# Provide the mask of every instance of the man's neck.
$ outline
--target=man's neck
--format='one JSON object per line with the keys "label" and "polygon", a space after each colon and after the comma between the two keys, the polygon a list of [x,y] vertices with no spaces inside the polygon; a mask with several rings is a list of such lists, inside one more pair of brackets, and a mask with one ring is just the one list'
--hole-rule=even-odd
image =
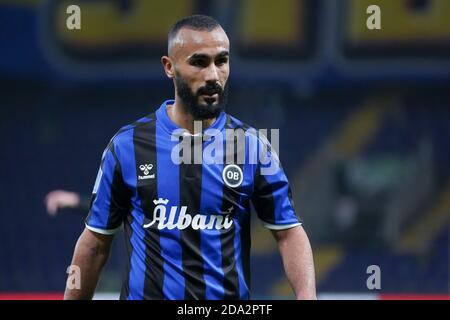
{"label": "man's neck", "polygon": [[217,118],[208,119],[204,120],[197,120],[190,114],[186,110],[186,109],[178,97],[176,97],[174,104],[167,107],[167,113],[169,117],[175,124],[181,128],[188,130],[191,134],[195,134],[199,132],[194,132],[194,121],[202,121],[202,129],[206,129],[212,125]]}

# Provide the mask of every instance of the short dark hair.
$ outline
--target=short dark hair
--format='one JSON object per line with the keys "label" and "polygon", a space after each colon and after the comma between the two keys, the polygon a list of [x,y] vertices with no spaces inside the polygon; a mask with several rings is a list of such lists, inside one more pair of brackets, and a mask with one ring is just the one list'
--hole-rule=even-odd
{"label": "short dark hair", "polygon": [[170,48],[170,43],[177,35],[179,31],[183,28],[187,28],[192,30],[201,31],[207,31],[209,32],[219,27],[221,27],[218,21],[213,18],[209,16],[203,15],[193,15],[181,19],[176,22],[171,28],[169,32],[168,39],[168,44]]}

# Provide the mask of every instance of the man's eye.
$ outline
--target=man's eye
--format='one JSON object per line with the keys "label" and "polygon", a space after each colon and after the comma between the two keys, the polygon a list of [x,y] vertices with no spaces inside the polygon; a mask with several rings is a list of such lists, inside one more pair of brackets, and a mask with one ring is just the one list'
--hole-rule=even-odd
{"label": "man's eye", "polygon": [[196,66],[204,66],[205,64],[205,62],[201,60],[193,60],[192,62],[191,60],[191,65]]}
{"label": "man's eye", "polygon": [[227,63],[228,61],[228,59],[225,58],[217,60],[216,64],[219,65],[223,65]]}

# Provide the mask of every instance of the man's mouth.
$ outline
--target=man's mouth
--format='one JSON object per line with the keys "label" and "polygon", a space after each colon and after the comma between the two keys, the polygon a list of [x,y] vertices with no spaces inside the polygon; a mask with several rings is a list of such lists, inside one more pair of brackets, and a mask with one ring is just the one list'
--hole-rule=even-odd
{"label": "man's mouth", "polygon": [[215,94],[209,95],[206,94],[202,95],[203,99],[207,105],[212,105],[218,101],[219,100],[219,96],[216,92]]}
{"label": "man's mouth", "polygon": [[219,95],[218,93],[205,93],[201,95],[206,98],[212,98],[216,99],[220,96]]}

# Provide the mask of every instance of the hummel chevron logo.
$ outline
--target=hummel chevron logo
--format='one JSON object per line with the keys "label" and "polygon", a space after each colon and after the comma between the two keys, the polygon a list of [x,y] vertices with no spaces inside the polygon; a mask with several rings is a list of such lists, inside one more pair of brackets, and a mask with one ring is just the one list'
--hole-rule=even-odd
{"label": "hummel chevron logo", "polygon": [[155,174],[154,173],[150,175],[150,172],[153,168],[153,164],[144,164],[139,166],[139,169],[143,172],[144,176],[138,175],[138,179],[140,180],[153,179],[155,178]]}

